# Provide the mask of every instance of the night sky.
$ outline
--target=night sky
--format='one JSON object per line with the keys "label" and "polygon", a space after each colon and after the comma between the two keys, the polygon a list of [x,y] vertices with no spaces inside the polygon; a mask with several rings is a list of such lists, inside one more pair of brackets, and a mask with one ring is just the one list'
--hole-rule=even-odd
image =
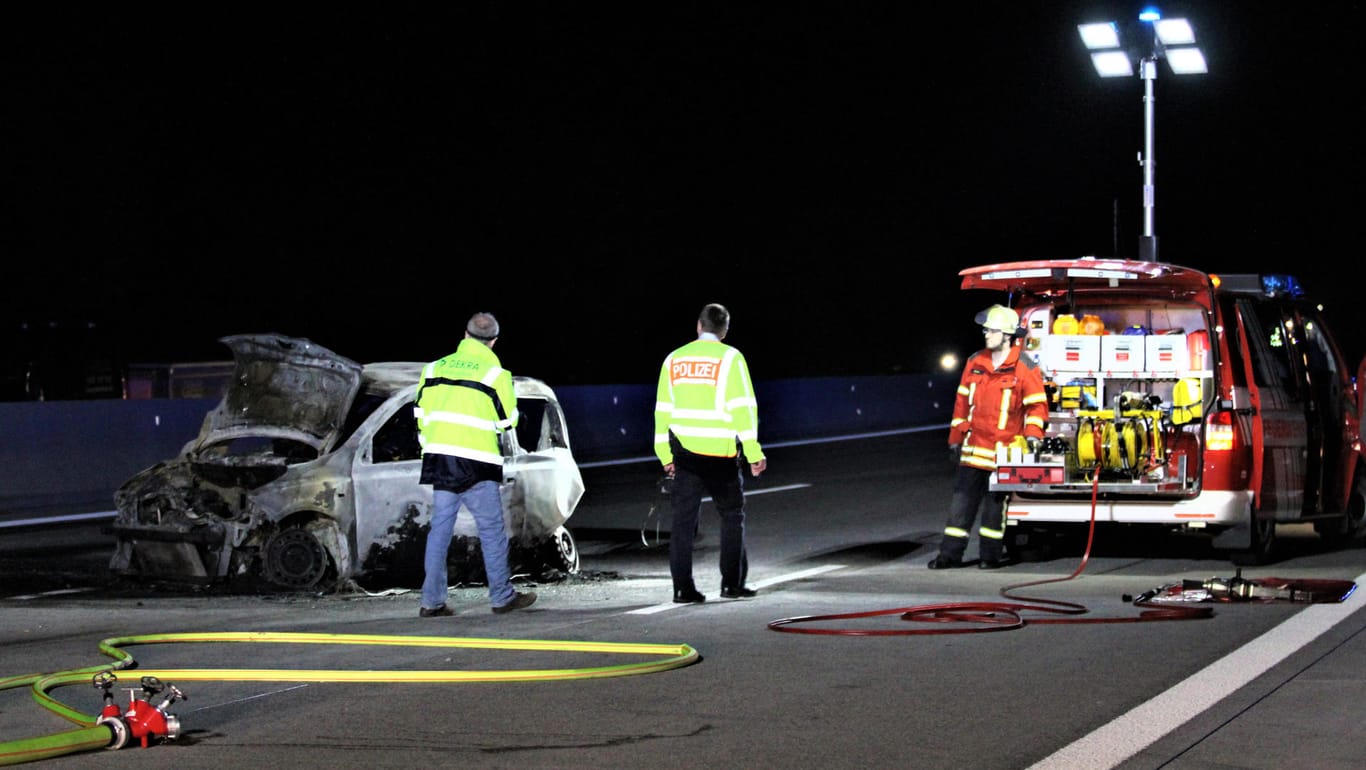
{"label": "night sky", "polygon": [[[453,350],[472,311],[492,310],[504,326],[498,350],[507,368],[558,384],[652,382],[667,351],[691,338],[698,308],[715,300],[732,308],[732,335],[758,378],[927,371],[942,350],[981,343],[970,316],[996,297],[961,293],[956,272],[969,265],[1025,258],[1136,255],[1142,224],[1143,81],[1098,78],[1076,33],[1077,22],[1114,19],[1137,30],[1138,4],[1074,2],[954,3],[939,11],[924,3],[502,3],[397,9],[204,10],[189,14],[67,10],[6,32],[5,239],[5,321],[96,320],[117,329],[130,361],[221,360],[221,335],[271,331],[309,338],[357,360],[432,360]],[[1191,2],[1162,4],[1164,15],[1191,19],[1211,72],[1178,78],[1161,62],[1156,86],[1155,223],[1160,259],[1212,271],[1294,271],[1325,304],[1353,366],[1365,350],[1358,290],[1362,282],[1359,70],[1366,16],[1361,2]],[[962,50],[969,28],[990,25]]]}

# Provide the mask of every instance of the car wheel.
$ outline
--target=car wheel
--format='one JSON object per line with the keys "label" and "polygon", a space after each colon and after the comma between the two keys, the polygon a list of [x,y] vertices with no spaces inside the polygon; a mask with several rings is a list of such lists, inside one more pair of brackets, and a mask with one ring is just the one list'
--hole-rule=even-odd
{"label": "car wheel", "polygon": [[330,557],[325,547],[311,531],[302,527],[289,527],[278,532],[269,539],[264,548],[264,575],[269,582],[281,588],[292,590],[305,590],[318,587],[329,573],[331,566]]}
{"label": "car wheel", "polygon": [[577,574],[580,569],[580,559],[576,544],[572,534],[567,528],[560,526],[551,534],[541,550],[543,560],[548,567],[562,571],[569,574]]}

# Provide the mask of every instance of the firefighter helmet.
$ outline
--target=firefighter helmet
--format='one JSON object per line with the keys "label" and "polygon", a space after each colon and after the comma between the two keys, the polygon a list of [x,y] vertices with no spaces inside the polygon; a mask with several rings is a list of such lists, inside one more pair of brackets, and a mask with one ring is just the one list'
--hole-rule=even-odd
{"label": "firefighter helmet", "polygon": [[1008,335],[1015,335],[1019,325],[1019,315],[1015,310],[996,304],[978,313],[974,321],[984,328],[1003,332]]}

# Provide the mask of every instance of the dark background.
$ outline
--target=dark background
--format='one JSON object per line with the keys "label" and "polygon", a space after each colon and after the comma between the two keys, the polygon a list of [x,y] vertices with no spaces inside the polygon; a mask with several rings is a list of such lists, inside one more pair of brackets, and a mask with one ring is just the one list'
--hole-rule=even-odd
{"label": "dark background", "polygon": [[[731,341],[746,352],[755,378],[926,371],[942,352],[981,344],[971,314],[997,298],[959,292],[957,270],[980,263],[1044,257],[1136,256],[1142,222],[1143,81],[1095,75],[1075,24],[1112,18],[1134,28],[1140,4],[1075,2],[955,3],[828,3],[466,3],[440,8],[196,9],[192,14],[115,11],[61,12],[7,30],[8,86],[3,153],[10,203],[3,208],[5,322],[94,321],[115,332],[129,361],[223,360],[220,335],[270,331],[306,337],[357,360],[431,360],[453,350],[472,311],[492,310],[504,325],[498,351],[509,369],[560,384],[652,382],[665,352],[691,338],[698,308],[717,300],[733,310]],[[1161,62],[1156,86],[1155,221],[1160,259],[1212,271],[1294,271],[1324,304],[1351,362],[1362,356],[1359,121],[1362,2],[1186,2],[1161,5],[1164,15],[1189,17],[1210,65],[1209,74],[1177,77]]]}

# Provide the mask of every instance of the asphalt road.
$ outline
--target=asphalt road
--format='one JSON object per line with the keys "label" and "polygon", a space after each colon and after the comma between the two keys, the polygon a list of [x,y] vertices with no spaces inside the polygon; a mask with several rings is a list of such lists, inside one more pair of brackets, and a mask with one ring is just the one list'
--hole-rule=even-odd
{"label": "asphalt road", "polygon": [[[58,533],[24,543],[0,539],[0,678],[112,663],[98,648],[102,639],[152,634],[232,632],[253,633],[253,641],[130,645],[136,668],[119,672],[118,697],[146,671],[235,670],[233,678],[166,677],[188,697],[168,707],[182,725],[178,740],[145,748],[85,751],[39,761],[49,767],[127,767],[130,761],[184,769],[233,767],[748,768],[908,767],[1341,768],[1366,766],[1365,613],[1359,591],[1343,603],[1204,603],[1210,617],[1146,622],[1124,597],[1183,579],[1234,575],[1229,562],[1192,540],[1138,540],[1101,529],[1092,543],[1066,542],[1046,557],[1000,570],[928,571],[951,477],[938,431],[832,444],[770,448],[770,471],[749,486],[750,584],[760,590],[755,600],[719,600],[714,516],[705,513],[695,564],[706,605],[671,604],[665,527],[657,528],[656,468],[649,463],[588,468],[586,497],[570,523],[578,532],[584,572],[561,582],[526,585],[541,597],[528,611],[493,616],[482,587],[452,588],[453,618],[420,619],[417,594],[235,595],[139,590],[101,580],[105,547],[91,531]],[[1366,570],[1366,550],[1323,551],[1312,533],[1287,532],[1283,559],[1242,576],[1358,581]],[[50,735],[72,726],[35,703],[26,687],[0,691],[0,742]],[[1075,615],[1025,608],[1017,625],[904,621],[906,611],[983,603],[1084,607]],[[607,667],[670,659],[658,649],[698,653],[689,665],[618,675],[589,675]],[[98,713],[101,693],[84,683],[54,690],[54,697],[83,713]],[[287,633],[369,636],[372,644],[301,644],[278,641]],[[483,681],[411,681],[415,671],[492,672]],[[309,669],[301,681],[252,679],[254,671]],[[452,639],[544,648],[445,647]],[[560,643],[619,645],[621,650],[585,652]],[[823,622],[794,622],[812,616],[838,616]],[[423,644],[394,646],[390,636]]]}

